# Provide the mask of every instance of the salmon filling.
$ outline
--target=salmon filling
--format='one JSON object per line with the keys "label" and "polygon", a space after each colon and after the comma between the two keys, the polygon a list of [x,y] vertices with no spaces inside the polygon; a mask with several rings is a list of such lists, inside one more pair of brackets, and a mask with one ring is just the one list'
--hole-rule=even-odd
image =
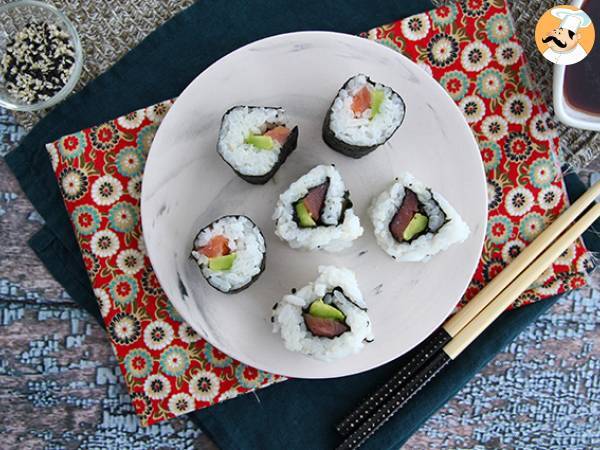
{"label": "salmon filling", "polygon": [[426,231],[428,224],[428,217],[422,213],[424,209],[417,196],[412,190],[406,188],[406,192],[401,204],[391,221],[389,227],[390,232],[396,241],[401,242],[409,242],[417,238]]}
{"label": "salmon filling", "polygon": [[364,85],[353,97],[351,108],[354,113],[355,117],[360,117],[363,113],[365,111],[371,107],[371,93],[368,87]]}
{"label": "salmon filling", "polygon": [[223,235],[217,235],[212,237],[208,244],[198,249],[198,251],[204,255],[209,258],[214,258],[227,255],[231,253],[231,251],[228,245],[228,238]]}
{"label": "salmon filling", "polygon": [[320,337],[334,338],[339,336],[350,329],[346,324],[334,319],[322,318],[313,316],[304,312],[303,316],[307,327],[313,335]]}
{"label": "salmon filling", "polygon": [[320,219],[325,202],[326,197],[330,182],[328,178],[324,183],[310,189],[307,195],[296,203],[296,211],[297,219],[301,227],[315,227]]}
{"label": "salmon filling", "polygon": [[266,131],[262,136],[267,136],[278,142],[282,146],[287,140],[290,134],[291,130],[284,126],[278,126]]}

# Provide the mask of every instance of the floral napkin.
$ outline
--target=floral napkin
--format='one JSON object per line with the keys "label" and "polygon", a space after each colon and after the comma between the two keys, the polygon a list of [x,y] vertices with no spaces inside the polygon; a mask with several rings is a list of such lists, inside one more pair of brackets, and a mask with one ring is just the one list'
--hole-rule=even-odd
{"label": "floral napkin", "polygon": [[[142,424],[147,425],[208,406],[284,379],[280,376],[263,372],[232,359],[202,339],[177,314],[159,285],[143,246],[139,207],[143,168],[155,132],[173,102],[169,100],[131,113],[95,127],[65,136],[47,147],[113,347]],[[488,179],[489,221],[482,257],[473,280],[461,303],[468,301],[566,208],[566,195],[557,160],[558,138],[540,94],[533,85],[504,0],[463,0],[456,4],[443,7],[374,29],[364,35],[405,54],[441,83],[463,112],[479,143]],[[578,243],[570,248],[514,305],[519,306],[585,285],[585,273],[592,263],[582,244]]]}

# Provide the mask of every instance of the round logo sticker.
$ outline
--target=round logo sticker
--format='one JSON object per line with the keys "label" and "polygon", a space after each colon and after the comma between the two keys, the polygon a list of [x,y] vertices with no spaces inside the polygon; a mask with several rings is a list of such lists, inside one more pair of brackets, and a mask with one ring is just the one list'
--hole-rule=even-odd
{"label": "round logo sticker", "polygon": [[565,5],[551,8],[540,17],[535,30],[535,40],[538,48],[545,58],[555,64],[564,65],[569,65],[577,63],[584,59],[593,48],[595,37],[595,29],[590,17],[582,10],[574,6]]}

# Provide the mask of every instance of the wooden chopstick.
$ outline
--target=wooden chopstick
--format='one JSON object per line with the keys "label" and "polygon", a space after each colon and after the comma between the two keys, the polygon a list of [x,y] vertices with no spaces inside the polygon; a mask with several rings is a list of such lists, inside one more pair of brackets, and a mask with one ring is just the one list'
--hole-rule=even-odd
{"label": "wooden chopstick", "polygon": [[600,194],[600,180],[589,189],[551,224],[532,242],[526,247],[521,252],[508,266],[495,277],[470,301],[456,314],[443,324],[443,328],[453,337],[459,332],[476,316],[520,273],[524,270],[560,235],[589,207]]}
{"label": "wooden chopstick", "polygon": [[374,393],[365,400],[336,426],[336,430],[343,436],[348,436],[367,418],[398,391],[404,382],[408,380],[434,355],[438,352],[485,308],[519,274],[525,269],[580,215],[589,207],[600,194],[600,182],[597,182],[564,212],[512,261],[506,269],[501,272],[458,312],[411,352],[411,358],[397,373]]}
{"label": "wooden chopstick", "polygon": [[338,448],[339,450],[354,449],[358,448],[399,410],[445,366],[451,361],[455,359],[529,287],[580,235],[600,217],[600,204],[596,204],[580,218],[569,227],[553,242],[524,270],[519,275],[512,271],[514,277],[510,283],[490,302],[443,347],[442,351],[433,356],[414,376],[403,385],[400,390],[375,413],[369,417],[353,432],[344,441]]}
{"label": "wooden chopstick", "polygon": [[475,339],[525,291],[532,285],[553,262],[582,234],[600,217],[600,204],[596,204],[570,227],[519,275],[490,303],[465,326],[461,329],[443,349],[453,360]]}

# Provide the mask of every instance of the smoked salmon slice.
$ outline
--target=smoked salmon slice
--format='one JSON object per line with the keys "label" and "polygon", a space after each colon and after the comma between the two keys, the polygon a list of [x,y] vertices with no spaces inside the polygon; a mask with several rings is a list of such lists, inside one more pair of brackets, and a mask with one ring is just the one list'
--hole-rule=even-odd
{"label": "smoked salmon slice", "polygon": [[198,250],[204,255],[209,258],[213,258],[227,255],[231,252],[228,246],[228,238],[223,235],[216,235],[208,242],[209,243]]}
{"label": "smoked salmon slice", "polygon": [[365,111],[370,108],[371,104],[371,94],[367,86],[365,86],[357,92],[354,96],[352,102],[351,108],[355,115],[355,116],[359,116]]}
{"label": "smoked salmon slice", "polygon": [[263,136],[268,136],[282,145],[286,142],[291,131],[291,130],[284,126],[278,126],[265,132]]}
{"label": "smoked salmon slice", "polygon": [[326,182],[322,184],[311,189],[306,196],[303,201],[305,206],[307,210],[310,214],[313,220],[317,221],[320,217],[321,212],[326,196],[329,185],[329,179]]}
{"label": "smoked salmon slice", "polygon": [[406,189],[406,193],[401,205],[390,223],[389,228],[392,235],[398,242],[402,242],[404,239],[403,234],[412,219],[419,209],[419,202],[417,196],[413,191]]}

